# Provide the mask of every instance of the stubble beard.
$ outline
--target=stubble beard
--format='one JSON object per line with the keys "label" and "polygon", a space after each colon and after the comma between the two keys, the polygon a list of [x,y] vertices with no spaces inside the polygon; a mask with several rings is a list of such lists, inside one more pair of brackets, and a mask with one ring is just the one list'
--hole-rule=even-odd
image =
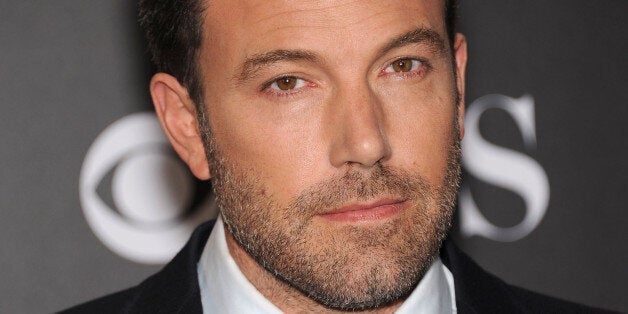
{"label": "stubble beard", "polygon": [[[306,296],[331,309],[344,310],[358,310],[373,309],[393,303],[408,296],[432,264],[451,225],[454,205],[459,184],[461,149],[455,126],[448,152],[446,173],[440,187],[433,187],[420,175],[377,164],[370,173],[350,169],[343,176],[322,182],[298,195],[286,206],[279,205],[268,191],[256,174],[238,168],[226,160],[207,129],[202,130],[212,174],[212,185],[224,223],[236,242],[260,265],[273,275]],[[409,204],[396,218],[373,227],[345,226],[325,227],[317,215],[354,201],[365,201],[383,197],[390,197],[407,200]]]}

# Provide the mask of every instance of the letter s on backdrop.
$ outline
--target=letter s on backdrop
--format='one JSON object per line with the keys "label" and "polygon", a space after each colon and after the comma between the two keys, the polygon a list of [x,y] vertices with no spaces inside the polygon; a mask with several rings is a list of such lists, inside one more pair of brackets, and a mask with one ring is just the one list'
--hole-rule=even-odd
{"label": "letter s on backdrop", "polygon": [[465,119],[465,137],[462,142],[463,150],[463,165],[468,173],[478,179],[488,183],[511,191],[521,196],[525,202],[526,211],[523,220],[517,225],[510,227],[500,227],[493,224],[483,215],[473,199],[469,186],[463,186],[459,198],[460,222],[460,230],[462,235],[467,237],[478,235],[497,241],[508,242],[519,240],[534,230],[540,222],[545,214],[549,201],[550,190],[547,175],[539,163],[525,154],[489,143],[481,135],[479,125],[480,118],[485,111],[492,108],[502,109],[512,117],[523,136],[524,145],[528,149],[536,149],[536,138],[534,108],[534,99],[529,95],[524,95],[517,99],[502,95],[495,94],[484,96],[476,100],[468,107]]}

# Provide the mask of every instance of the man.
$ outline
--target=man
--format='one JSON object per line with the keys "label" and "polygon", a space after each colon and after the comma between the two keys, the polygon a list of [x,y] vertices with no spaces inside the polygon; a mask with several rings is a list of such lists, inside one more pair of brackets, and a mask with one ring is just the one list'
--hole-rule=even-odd
{"label": "man", "polygon": [[460,141],[463,136],[465,69],[467,58],[465,37],[454,32],[455,4],[436,0],[396,1],[287,1],[273,0],[257,1],[211,0],[165,1],[145,0],[140,2],[140,20],[146,31],[154,61],[159,71],[152,79],[150,89],[157,113],[172,146],[199,179],[211,179],[221,213],[219,221],[201,226],[181,253],[162,271],[136,287],[70,310],[77,312],[247,313],[368,311],[385,313],[524,312],[588,312],[592,309],[537,295],[508,285],[481,270],[448,241],[442,245],[450,227],[459,178]]}

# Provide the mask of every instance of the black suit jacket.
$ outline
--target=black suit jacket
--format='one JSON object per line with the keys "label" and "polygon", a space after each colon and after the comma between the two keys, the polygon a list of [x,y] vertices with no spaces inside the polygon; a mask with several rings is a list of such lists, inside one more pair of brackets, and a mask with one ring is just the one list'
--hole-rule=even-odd
{"label": "black suit jacket", "polygon": [[[61,313],[202,313],[197,272],[197,264],[214,224],[212,221],[199,226],[183,249],[162,270],[135,287],[103,297],[67,310]],[[604,313],[604,311],[549,297],[509,285],[482,269],[450,241],[445,241],[440,253],[443,262],[453,274],[458,313]]]}

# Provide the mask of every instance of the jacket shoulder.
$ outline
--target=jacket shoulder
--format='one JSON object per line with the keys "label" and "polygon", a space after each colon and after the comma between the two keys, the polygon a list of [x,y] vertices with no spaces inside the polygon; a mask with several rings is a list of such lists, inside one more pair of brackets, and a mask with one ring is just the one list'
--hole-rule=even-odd
{"label": "jacket shoulder", "polygon": [[181,250],[162,270],[146,279],[137,286],[90,301],[70,308],[59,313],[67,314],[96,313],[202,313],[202,308],[200,297],[200,290],[198,285],[197,264],[215,221],[210,221],[199,226],[194,232],[187,243]]}
{"label": "jacket shoulder", "polygon": [[453,275],[458,313],[616,313],[583,305],[541,294],[508,284],[499,278],[485,271],[455,245],[449,238],[441,249],[441,258]]}
{"label": "jacket shoulder", "polygon": [[129,306],[137,296],[137,287],[134,287],[104,296],[59,312],[61,314],[71,314],[94,313],[96,314],[101,313],[103,314],[108,313],[128,313]]}
{"label": "jacket shoulder", "polygon": [[541,294],[522,288],[516,286],[508,285],[513,300],[519,303],[519,305],[525,312],[534,313],[539,313],[543,312],[548,313],[583,313],[619,313],[616,312],[588,306]]}

